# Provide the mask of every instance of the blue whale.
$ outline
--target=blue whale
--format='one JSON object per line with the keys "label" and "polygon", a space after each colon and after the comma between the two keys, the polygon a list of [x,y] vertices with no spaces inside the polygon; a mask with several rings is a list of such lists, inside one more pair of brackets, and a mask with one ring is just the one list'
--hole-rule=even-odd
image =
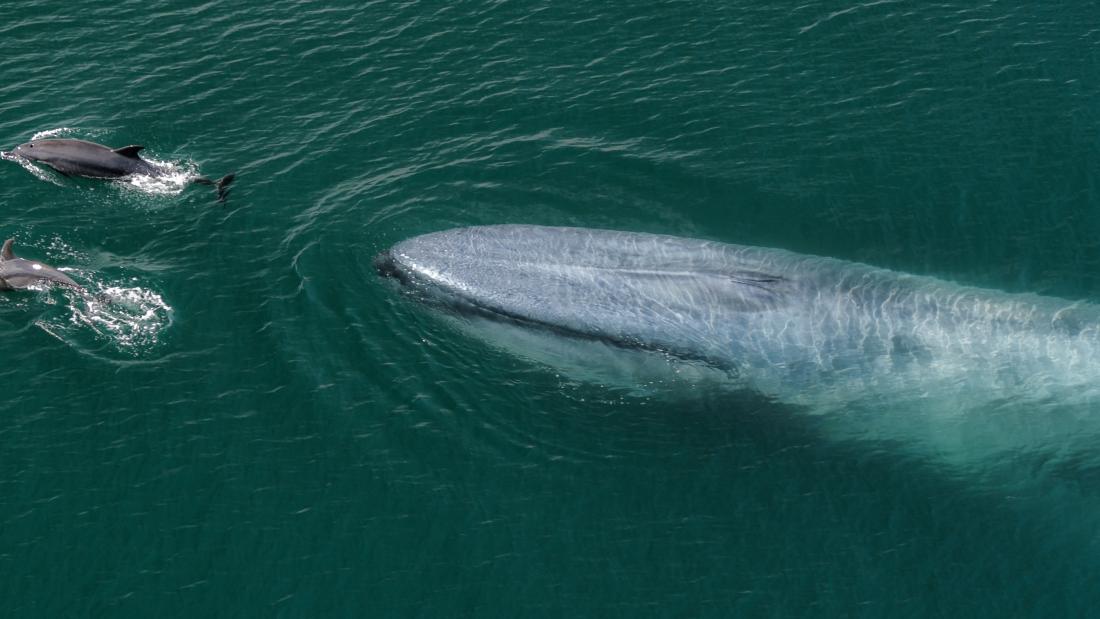
{"label": "blue whale", "polygon": [[[79,139],[41,139],[22,144],[15,148],[8,154],[48,165],[62,174],[92,178],[120,178],[134,175],[163,176],[167,171],[139,157],[139,153],[144,147],[140,145],[132,145],[119,148],[114,148]],[[216,181],[201,176],[190,179],[195,183],[214,186],[218,193],[218,202],[224,201],[230,183],[235,179],[235,174],[229,174]]]}
{"label": "blue whale", "polygon": [[377,272],[397,280],[420,301],[521,331],[648,352],[716,369],[743,387],[786,402],[833,408],[857,401],[918,401],[937,395],[958,407],[1021,398],[1097,398],[1100,385],[1100,307],[1032,294],[1009,294],[845,261],[772,249],[661,235],[576,228],[500,225],[455,229],[418,236],[399,243],[375,258]]}

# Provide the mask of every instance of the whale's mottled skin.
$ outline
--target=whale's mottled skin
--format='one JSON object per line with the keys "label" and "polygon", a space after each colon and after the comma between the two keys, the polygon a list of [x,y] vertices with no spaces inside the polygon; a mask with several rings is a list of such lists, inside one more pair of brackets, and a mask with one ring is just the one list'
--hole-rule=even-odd
{"label": "whale's mottled skin", "polygon": [[[41,139],[22,144],[14,148],[9,154],[31,161],[36,161],[48,165],[62,174],[92,178],[117,178],[134,175],[159,176],[164,175],[164,170],[140,157],[139,153],[144,147],[137,144],[114,149],[97,143],[75,139]],[[215,186],[218,192],[218,201],[224,201],[229,185],[236,175],[230,174],[216,181],[203,177],[192,178],[192,182]]]}
{"label": "whale's mottled skin", "polygon": [[611,343],[618,346],[653,350],[718,367],[764,394],[796,402],[906,393],[915,397],[934,391],[966,394],[980,389],[987,397],[1095,392],[1100,379],[1100,310],[1097,306],[1028,294],[1008,294],[829,258],[801,255],[787,251],[660,235],[573,228],[502,225],[456,229],[423,235],[398,243],[375,260],[379,273],[396,278],[422,300],[536,330]]}
{"label": "whale's mottled skin", "polygon": [[46,283],[64,286],[79,291],[83,291],[82,287],[66,275],[54,268],[40,262],[21,258],[15,255],[12,248],[14,239],[8,239],[4,243],[0,252],[0,290],[22,289]]}

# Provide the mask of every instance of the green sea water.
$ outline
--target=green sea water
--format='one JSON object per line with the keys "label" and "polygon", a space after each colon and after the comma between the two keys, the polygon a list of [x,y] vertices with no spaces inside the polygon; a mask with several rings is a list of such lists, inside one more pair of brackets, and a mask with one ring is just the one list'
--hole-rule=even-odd
{"label": "green sea water", "polygon": [[6,5],[0,25],[0,149],[46,135],[146,147],[142,154],[186,174],[239,174],[224,206],[205,188],[182,183],[85,181],[0,160],[0,233],[22,254],[64,268],[100,298],[60,290],[7,292],[0,299],[0,615],[19,617],[387,617],[1094,616],[1100,606],[1100,450],[1061,450],[1068,415],[1082,428],[1100,427],[1100,403],[1070,411],[1005,403],[963,428],[946,425],[963,455],[1011,418],[1015,441],[980,466],[892,441],[836,437],[821,416],[732,389],[629,389],[586,380],[492,347],[407,301],[375,275],[372,256],[404,238],[457,226],[502,223],[565,225],[673,234],[824,255],[1001,290],[1100,302],[1100,5],[1086,2],[750,2],[552,3],[539,0],[427,2],[32,2]]}

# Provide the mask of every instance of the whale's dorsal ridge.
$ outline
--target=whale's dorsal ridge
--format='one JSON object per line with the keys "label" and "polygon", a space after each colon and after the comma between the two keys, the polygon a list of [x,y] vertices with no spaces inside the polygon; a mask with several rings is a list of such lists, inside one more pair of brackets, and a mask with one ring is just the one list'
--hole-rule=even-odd
{"label": "whale's dorsal ridge", "polygon": [[733,293],[732,302],[728,307],[741,311],[758,311],[774,309],[787,303],[791,282],[785,277],[757,271],[736,269],[721,272],[722,277],[732,288]]}
{"label": "whale's dorsal ridge", "polygon": [[137,159],[140,151],[144,149],[144,146],[140,145],[129,145],[117,149],[113,149],[113,152],[126,157]]}
{"label": "whale's dorsal ridge", "polygon": [[786,280],[782,276],[769,274],[764,272],[743,270],[736,270],[728,272],[728,278],[734,283],[758,287],[764,289],[769,289],[780,284]]}
{"label": "whale's dorsal ridge", "polygon": [[15,258],[12,248],[13,243],[15,239],[7,239],[3,244],[2,249],[0,249],[0,260],[10,260]]}

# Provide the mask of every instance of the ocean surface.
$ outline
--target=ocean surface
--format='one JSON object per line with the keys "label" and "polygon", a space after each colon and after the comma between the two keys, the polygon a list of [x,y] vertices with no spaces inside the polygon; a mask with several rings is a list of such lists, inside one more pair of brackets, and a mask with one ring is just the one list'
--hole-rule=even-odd
{"label": "ocean surface", "polygon": [[[374,273],[375,254],[410,236],[457,226],[504,223],[563,225],[671,234],[824,255],[991,289],[1100,303],[1100,5],[1092,2],[698,1],[571,3],[536,0],[427,2],[30,2],[8,5],[0,25],[0,149],[48,135],[146,147],[142,154],[175,171],[171,177],[110,182],[65,177],[43,168],[0,160],[0,236],[15,239],[16,253],[62,268],[91,291],[25,290],[0,295],[0,615],[16,617],[1086,617],[1100,609],[1100,442],[1063,450],[1069,436],[1100,436],[1100,403],[1002,402],[964,416],[942,402],[923,412],[921,440],[858,432],[860,416],[900,417],[888,399],[875,411],[817,413],[738,390],[668,381],[626,386],[597,381],[496,348],[407,300]],[[238,174],[225,205],[188,176]]]}

